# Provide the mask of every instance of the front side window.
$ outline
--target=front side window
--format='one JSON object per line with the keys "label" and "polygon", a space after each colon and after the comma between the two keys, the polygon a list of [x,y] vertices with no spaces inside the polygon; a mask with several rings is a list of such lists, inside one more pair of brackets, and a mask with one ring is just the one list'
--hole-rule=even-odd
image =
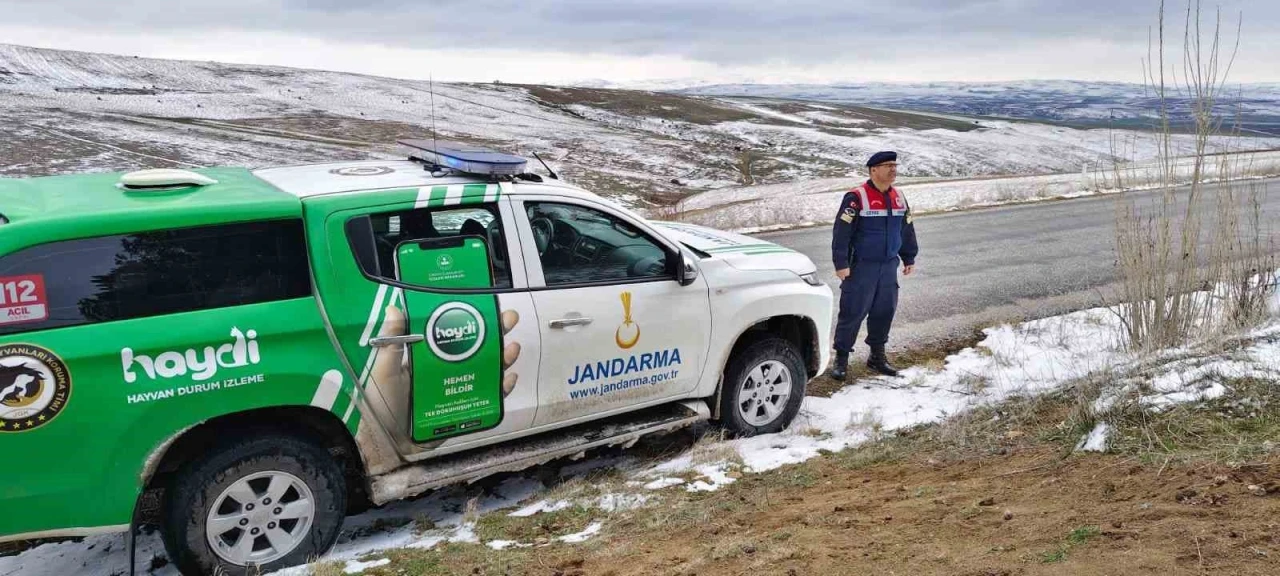
{"label": "front side window", "polygon": [[674,277],[671,260],[662,246],[625,221],[602,211],[579,205],[547,202],[525,202],[525,212],[532,230],[547,286],[593,283],[639,281]]}
{"label": "front side window", "polygon": [[[0,258],[0,309],[18,320],[10,322],[0,318],[0,335],[79,325],[140,318],[305,297],[312,293],[303,228],[300,219],[223,225],[63,241],[32,247]],[[11,283],[19,290],[4,290]]]}

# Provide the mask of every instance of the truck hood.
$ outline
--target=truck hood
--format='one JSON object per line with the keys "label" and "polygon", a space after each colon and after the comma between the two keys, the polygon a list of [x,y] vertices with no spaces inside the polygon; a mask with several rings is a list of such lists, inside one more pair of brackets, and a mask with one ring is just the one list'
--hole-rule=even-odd
{"label": "truck hood", "polygon": [[815,273],[816,267],[812,260],[803,254],[777,244],[743,235],[685,223],[650,222],[661,232],[670,239],[722,260],[738,270],[788,270],[798,274]]}

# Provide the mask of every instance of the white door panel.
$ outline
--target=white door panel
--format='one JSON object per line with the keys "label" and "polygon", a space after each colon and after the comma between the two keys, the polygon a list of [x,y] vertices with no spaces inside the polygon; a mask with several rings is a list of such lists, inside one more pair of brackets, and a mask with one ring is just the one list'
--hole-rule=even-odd
{"label": "white door panel", "polygon": [[630,219],[603,206],[559,198],[524,197],[514,206],[541,335],[542,354],[538,379],[539,407],[533,426],[545,425],[689,393],[696,387],[705,361],[711,328],[708,288],[703,278],[683,287],[668,272],[667,262],[675,260],[661,241],[646,236]]}
{"label": "white door panel", "polygon": [[680,286],[673,280],[612,286],[540,291],[533,295],[541,319],[543,354],[538,387],[543,400],[534,425],[542,425],[686,393],[696,387],[705,358],[710,321],[705,285]]}

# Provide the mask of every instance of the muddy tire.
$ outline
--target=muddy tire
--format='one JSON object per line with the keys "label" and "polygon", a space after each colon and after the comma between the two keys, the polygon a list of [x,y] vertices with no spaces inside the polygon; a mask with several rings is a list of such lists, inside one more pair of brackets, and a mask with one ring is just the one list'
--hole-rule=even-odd
{"label": "muddy tire", "polygon": [[720,405],[721,426],[735,436],[751,436],[778,432],[786,428],[798,412],[805,394],[808,376],[799,352],[791,342],[780,338],[766,338],[748,345],[731,358],[726,369]]}
{"label": "muddy tire", "polygon": [[341,467],[326,450],[308,441],[285,435],[264,435],[224,445],[182,467],[167,490],[163,510],[162,537],[170,559],[184,575],[228,575],[257,574],[306,563],[326,552],[334,544],[346,512],[346,487]]}

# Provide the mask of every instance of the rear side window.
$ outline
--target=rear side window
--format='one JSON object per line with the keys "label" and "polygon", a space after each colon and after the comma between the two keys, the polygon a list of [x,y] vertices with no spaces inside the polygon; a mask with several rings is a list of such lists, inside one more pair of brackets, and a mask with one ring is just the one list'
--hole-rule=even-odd
{"label": "rear side window", "polygon": [[[32,289],[11,291],[0,298],[0,312],[9,311],[8,319],[0,314],[0,335],[275,301],[310,296],[311,286],[301,220],[233,224],[64,241],[32,247],[0,258],[0,286],[8,281]],[[17,301],[26,293],[27,302]]]}
{"label": "rear side window", "polygon": [[423,208],[405,211],[373,214],[348,221],[347,235],[362,271],[371,276],[403,281],[408,284],[430,288],[440,286],[407,278],[397,278],[396,251],[402,243],[414,240],[440,240],[473,238],[484,242],[489,255],[487,288],[511,289],[512,281],[502,223],[497,204],[485,203],[470,205],[435,208]]}

